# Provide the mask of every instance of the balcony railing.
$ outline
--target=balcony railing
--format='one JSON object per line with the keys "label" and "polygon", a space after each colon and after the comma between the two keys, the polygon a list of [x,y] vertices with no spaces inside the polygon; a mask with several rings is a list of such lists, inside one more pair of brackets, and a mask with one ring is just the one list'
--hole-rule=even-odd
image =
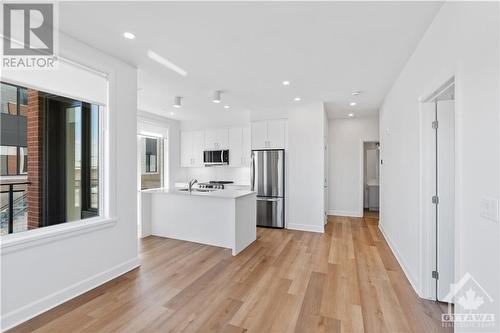
{"label": "balcony railing", "polygon": [[28,207],[27,200],[27,188],[29,182],[24,181],[22,182],[12,182],[0,184],[1,192],[0,223],[1,231],[1,235],[3,235],[27,230],[27,211]]}

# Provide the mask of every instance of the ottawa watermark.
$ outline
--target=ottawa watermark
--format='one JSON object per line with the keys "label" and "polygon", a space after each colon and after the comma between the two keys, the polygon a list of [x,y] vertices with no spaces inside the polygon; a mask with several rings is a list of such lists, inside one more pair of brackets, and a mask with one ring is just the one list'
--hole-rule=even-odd
{"label": "ottawa watermark", "polygon": [[493,298],[485,290],[473,277],[470,273],[466,273],[458,282],[450,286],[450,292],[444,298],[448,303],[447,313],[442,314],[442,327],[456,327],[487,328],[495,327],[495,313],[488,313],[483,310],[485,304],[494,302]]}
{"label": "ottawa watermark", "polygon": [[57,63],[57,51],[58,41],[57,26],[56,3],[44,3],[38,2],[34,3],[18,2],[4,2],[2,6],[3,28],[2,58],[1,65],[3,70],[47,70],[54,69]]}

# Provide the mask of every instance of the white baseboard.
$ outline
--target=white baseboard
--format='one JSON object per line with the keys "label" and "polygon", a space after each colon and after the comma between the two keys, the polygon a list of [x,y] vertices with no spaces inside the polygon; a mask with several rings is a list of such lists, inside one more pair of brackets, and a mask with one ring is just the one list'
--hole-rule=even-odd
{"label": "white baseboard", "polygon": [[2,316],[0,326],[2,332],[14,327],[61,304],[103,284],[140,266],[140,261],[138,257],[135,258],[118,265],[108,270],[76,283],[70,286],[45,297],[6,314]]}
{"label": "white baseboard", "polygon": [[328,215],[338,216],[349,217],[363,217],[363,214],[356,211],[347,211],[333,210],[329,210],[328,213]]}
{"label": "white baseboard", "polygon": [[413,288],[417,294],[418,296],[422,298],[419,288],[417,288],[417,281],[415,280],[411,271],[402,258],[402,257],[397,249],[395,245],[383,230],[382,223],[379,222],[379,226],[378,227],[392,252],[396,258],[404,273]]}
{"label": "white baseboard", "polygon": [[312,225],[294,224],[288,224],[286,227],[287,229],[303,231],[310,232],[324,233],[324,225],[316,226],[318,225]]}

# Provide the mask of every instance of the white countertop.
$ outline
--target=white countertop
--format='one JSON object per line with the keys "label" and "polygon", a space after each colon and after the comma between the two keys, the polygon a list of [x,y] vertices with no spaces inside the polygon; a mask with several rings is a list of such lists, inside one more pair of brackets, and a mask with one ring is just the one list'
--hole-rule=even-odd
{"label": "white countertop", "polygon": [[213,198],[217,198],[234,199],[250,195],[254,195],[256,192],[248,190],[236,189],[226,189],[218,190],[207,192],[199,192],[194,190],[190,193],[187,191],[182,191],[178,189],[158,188],[156,189],[142,190],[143,193],[160,194],[178,195],[185,196],[197,196]]}

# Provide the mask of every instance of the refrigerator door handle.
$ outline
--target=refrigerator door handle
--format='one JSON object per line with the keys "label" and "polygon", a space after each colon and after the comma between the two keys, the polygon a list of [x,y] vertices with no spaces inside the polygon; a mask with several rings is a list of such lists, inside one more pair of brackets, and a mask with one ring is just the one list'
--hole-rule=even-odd
{"label": "refrigerator door handle", "polygon": [[254,191],[255,189],[255,183],[254,185],[255,177],[255,167],[254,154],[252,151],[251,160],[251,168],[252,166],[251,175],[251,190]]}
{"label": "refrigerator door handle", "polygon": [[260,201],[276,202],[280,201],[281,198],[263,198],[257,197],[257,199],[255,200]]}

